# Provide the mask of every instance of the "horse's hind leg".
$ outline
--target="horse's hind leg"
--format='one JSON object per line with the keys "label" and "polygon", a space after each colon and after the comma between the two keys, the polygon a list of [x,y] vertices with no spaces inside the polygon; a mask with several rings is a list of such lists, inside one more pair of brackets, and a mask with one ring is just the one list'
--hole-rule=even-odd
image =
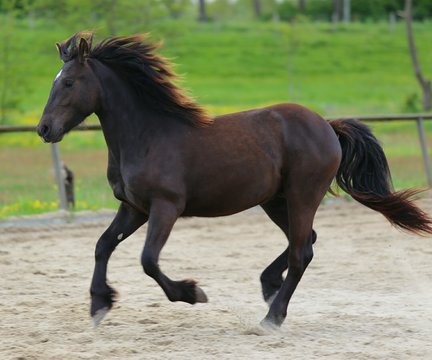
{"label": "horse's hind leg", "polygon": [[[260,279],[264,299],[270,306],[280,288],[284,280],[283,277],[283,273],[288,267],[288,258],[289,246],[262,272]],[[265,204],[261,205],[263,209],[269,217],[285,234],[288,239],[289,233],[288,213],[286,200],[282,197],[278,197]],[[312,232],[312,243],[315,243],[317,235],[313,229]]]}
{"label": "horse's hind leg", "polygon": [[313,253],[312,244],[313,240],[312,231],[313,220],[317,209],[330,184],[331,180],[333,174],[328,170],[326,179],[324,170],[322,175],[316,172],[317,168],[306,172],[295,171],[289,180],[285,190],[287,202],[288,218],[289,228],[288,273],[265,318],[262,323],[264,325],[280,326],[284,320],[286,316],[288,304],[303,274],[313,257]]}
{"label": "horse's hind leg", "polygon": [[193,304],[200,302],[207,302],[207,298],[203,290],[199,288],[193,280],[174,281],[168,278],[160,269],[158,263],[160,253],[168,238],[174,224],[178,217],[179,212],[175,205],[167,201],[161,200],[155,200],[152,204],[150,212],[148,231],[144,248],[141,260],[143,268],[146,274],[153,278],[160,286],[164,291],[170,301],[181,301]]}
{"label": "horse's hind leg", "polygon": [[90,290],[91,298],[91,307],[90,312],[96,325],[98,325],[107,312],[112,307],[116,292],[106,283],[106,277],[108,261],[112,253],[118,244],[129,236],[147,221],[148,215],[138,212],[127,204],[122,203],[114,219],[109,227],[98,240],[95,251],[95,266]]}

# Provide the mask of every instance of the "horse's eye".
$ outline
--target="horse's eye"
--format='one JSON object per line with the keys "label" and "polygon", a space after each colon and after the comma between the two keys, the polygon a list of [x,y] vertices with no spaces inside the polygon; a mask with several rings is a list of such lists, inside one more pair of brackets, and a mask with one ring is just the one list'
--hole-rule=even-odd
{"label": "horse's eye", "polygon": [[66,88],[67,86],[68,88],[72,87],[73,83],[73,80],[69,79],[66,79],[64,83]]}

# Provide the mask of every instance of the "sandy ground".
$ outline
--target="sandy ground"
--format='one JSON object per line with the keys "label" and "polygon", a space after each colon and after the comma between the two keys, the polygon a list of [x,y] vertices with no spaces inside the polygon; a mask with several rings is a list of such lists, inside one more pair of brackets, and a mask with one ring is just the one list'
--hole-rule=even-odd
{"label": "sandy ground", "polygon": [[[209,297],[209,303],[192,306],[181,303],[170,303],[156,283],[142,272],[139,260],[146,228],[142,229],[120,246],[110,260],[109,281],[120,293],[120,300],[98,328],[93,328],[88,315],[88,289],[93,266],[93,251],[96,240],[108,223],[106,216],[70,224],[40,221],[31,226],[18,223],[0,224],[0,359],[322,359],[432,359],[432,239],[407,235],[392,228],[382,216],[353,203],[335,203],[321,207],[314,224],[319,236],[315,248],[315,256],[291,302],[287,319],[279,332],[267,334],[257,326],[268,310],[260,294],[259,274],[284,248],[287,242],[281,232],[258,210],[225,218],[211,219],[186,219],[178,222],[162,254],[161,267],[173,279],[196,278]],[[432,198],[428,197],[420,203],[428,212],[432,212]]]}

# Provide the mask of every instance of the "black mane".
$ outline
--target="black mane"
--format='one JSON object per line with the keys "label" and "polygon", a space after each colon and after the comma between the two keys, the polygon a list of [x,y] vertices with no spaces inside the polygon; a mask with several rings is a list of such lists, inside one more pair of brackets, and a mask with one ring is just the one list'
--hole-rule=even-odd
{"label": "black mane", "polygon": [[78,39],[85,38],[89,44],[88,58],[96,59],[112,69],[125,81],[131,85],[139,96],[150,100],[149,103],[155,105],[157,109],[196,126],[205,126],[212,123],[212,119],[202,107],[175,85],[173,81],[177,76],[171,68],[171,64],[163,57],[153,52],[161,46],[157,44],[148,43],[146,35],[141,35],[110,37],[91,47],[92,33],[78,33],[58,46],[62,57],[64,51],[64,61],[69,61],[77,57]]}

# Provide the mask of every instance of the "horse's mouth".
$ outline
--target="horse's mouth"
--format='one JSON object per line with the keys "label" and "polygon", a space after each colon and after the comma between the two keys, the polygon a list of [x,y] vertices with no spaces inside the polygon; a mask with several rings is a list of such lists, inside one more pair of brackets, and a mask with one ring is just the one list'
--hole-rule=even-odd
{"label": "horse's mouth", "polygon": [[64,137],[64,133],[61,131],[58,132],[54,134],[51,134],[39,135],[41,139],[44,143],[50,143],[52,144],[60,142],[63,138]]}
{"label": "horse's mouth", "polygon": [[62,136],[56,138],[50,139],[46,139],[42,138],[42,141],[45,143],[50,143],[52,144],[60,142],[63,138],[63,135],[60,135]]}

